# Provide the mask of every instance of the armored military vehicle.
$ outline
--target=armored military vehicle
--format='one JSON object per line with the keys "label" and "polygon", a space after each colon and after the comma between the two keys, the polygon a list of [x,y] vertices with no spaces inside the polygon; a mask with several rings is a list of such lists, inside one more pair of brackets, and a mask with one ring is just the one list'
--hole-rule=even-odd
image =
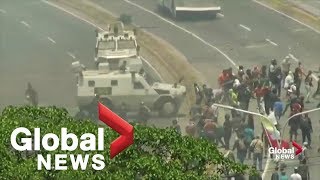
{"label": "armored military vehicle", "polygon": [[179,18],[188,17],[193,16],[191,17],[199,16],[214,17],[219,13],[221,12],[221,7],[214,2],[214,0],[159,0],[158,9],[161,11],[169,12],[172,17],[175,18]]}
{"label": "armored military vehicle", "polygon": [[[141,73],[142,65],[142,61],[138,58],[132,58],[128,60],[121,60],[119,70],[110,70],[109,63],[100,63],[98,70],[83,70],[79,62],[75,62],[72,64],[74,72],[78,74],[77,91],[77,100],[80,111],[87,111],[93,107],[93,111],[96,111],[97,99],[112,110],[116,112],[120,107],[122,103],[125,103],[129,112],[137,112],[139,108],[139,104],[142,102],[152,110],[159,113],[162,116],[171,116],[177,113],[186,95],[186,87],[176,84],[169,84],[157,82],[153,82]],[[124,62],[127,62],[125,67],[123,67]]]}
{"label": "armored military vehicle", "polygon": [[134,31],[127,31],[123,29],[123,24],[121,23],[118,23],[114,24],[110,24],[108,30],[108,31],[99,32],[98,30],[96,33],[96,38],[97,36],[95,51],[95,62],[98,67],[98,63],[104,62],[113,63],[109,61],[119,61],[119,59],[133,57],[137,57],[139,53],[140,48],[137,43],[135,33]]}

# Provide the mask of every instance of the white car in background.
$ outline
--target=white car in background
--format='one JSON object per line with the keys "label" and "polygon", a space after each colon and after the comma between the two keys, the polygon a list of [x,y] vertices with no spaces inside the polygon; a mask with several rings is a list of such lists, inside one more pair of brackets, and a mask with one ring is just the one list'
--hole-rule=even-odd
{"label": "white car in background", "polygon": [[217,14],[221,12],[221,8],[220,6],[216,4],[214,0],[160,0],[158,6],[160,10],[164,10],[170,13],[170,15],[174,18],[182,18],[186,16],[190,15],[194,17],[200,15],[198,16],[204,15],[208,17],[216,17]]}

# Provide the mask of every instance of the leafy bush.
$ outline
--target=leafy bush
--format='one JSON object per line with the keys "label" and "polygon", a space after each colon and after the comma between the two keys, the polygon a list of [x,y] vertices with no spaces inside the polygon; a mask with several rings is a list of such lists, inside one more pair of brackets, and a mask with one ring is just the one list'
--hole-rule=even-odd
{"label": "leafy bush", "polygon": [[[36,154],[26,155],[26,152],[15,151],[11,148],[10,141],[10,136],[13,130],[18,127],[26,127],[32,132],[33,128],[39,127],[42,135],[49,133],[60,135],[62,126],[68,128],[68,133],[73,133],[79,136],[85,133],[90,133],[97,134],[98,125],[89,120],[77,121],[71,117],[65,109],[54,107],[14,107],[10,106],[5,109],[0,117],[0,179],[62,179],[122,179],[120,180],[131,179],[208,179],[206,172],[206,165],[209,163],[215,163],[217,168],[223,166],[230,170],[237,172],[244,172],[247,167],[235,163],[223,157],[216,147],[205,140],[197,140],[190,137],[182,137],[173,130],[169,129],[160,129],[135,125],[135,137],[134,144],[112,160],[109,159],[109,144],[119,135],[106,126],[104,135],[105,151],[87,152],[91,157],[95,154],[102,154],[105,158],[105,170],[97,171],[91,168],[90,159],[86,171],[73,171],[69,160],[67,160],[68,170],[62,171],[46,170],[38,171],[37,167]],[[45,158],[47,154],[85,154],[80,148],[72,152],[60,151],[60,147],[55,151],[39,151]],[[216,171],[212,179],[218,179],[222,175],[222,171]]]}
{"label": "leafy bush", "polygon": [[127,14],[121,14],[119,18],[119,19],[123,24],[127,25],[132,23],[132,16],[131,16]]}

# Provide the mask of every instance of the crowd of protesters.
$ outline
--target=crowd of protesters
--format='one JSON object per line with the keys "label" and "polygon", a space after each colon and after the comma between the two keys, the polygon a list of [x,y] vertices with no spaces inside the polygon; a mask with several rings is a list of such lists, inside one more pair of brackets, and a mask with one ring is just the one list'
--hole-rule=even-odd
{"label": "crowd of protesters", "polygon": [[[257,66],[245,70],[244,66],[239,66],[236,72],[231,68],[222,71],[218,78],[219,88],[215,89],[210,88],[206,85],[202,85],[194,84],[195,104],[190,111],[191,118],[189,123],[186,127],[186,133],[190,136],[207,138],[210,141],[225,149],[229,155],[243,164],[245,160],[252,160],[253,167],[262,172],[262,159],[267,157],[267,150],[269,143],[265,132],[258,136],[255,132],[253,116],[236,110],[231,110],[230,114],[226,113],[223,120],[220,120],[219,109],[215,103],[228,105],[238,109],[249,111],[250,102],[256,101],[257,105],[257,111],[269,117],[273,116],[275,125],[280,129],[279,123],[280,118],[290,109],[289,117],[297,113],[304,111],[305,103],[309,103],[320,94],[320,79],[317,83],[313,78],[314,76],[312,71],[304,73],[301,62],[293,69],[290,57],[288,56],[279,64],[274,58],[269,65]],[[302,133],[302,142],[306,142],[311,149],[311,141],[312,125],[308,114],[303,114],[290,119],[288,123],[289,127],[290,141],[297,140],[298,128]],[[237,138],[232,146],[230,143],[230,139],[234,133]],[[306,93],[301,92],[301,87],[305,87]],[[283,169],[280,174],[285,174]]]}

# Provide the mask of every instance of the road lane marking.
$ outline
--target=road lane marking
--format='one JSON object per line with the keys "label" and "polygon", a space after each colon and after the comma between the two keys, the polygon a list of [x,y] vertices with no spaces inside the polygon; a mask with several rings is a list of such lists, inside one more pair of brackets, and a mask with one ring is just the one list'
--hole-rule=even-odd
{"label": "road lane marking", "polygon": [[274,42],[267,38],[266,40],[265,38],[266,41],[275,46],[278,46],[278,44]]}
{"label": "road lane marking", "polygon": [[220,17],[224,17],[224,14],[220,13],[217,13],[217,16]]}
{"label": "road lane marking", "polygon": [[78,15],[77,15],[62,7],[58,5],[53,3],[46,0],[40,0],[44,3],[51,6],[56,8],[76,18],[91,25],[92,26],[102,31],[103,31],[105,30],[101,27],[100,27],[92,22],[90,22],[90,21],[83,18]]}
{"label": "road lane marking", "polygon": [[242,24],[239,24],[240,27],[248,31],[252,31],[251,28],[248,27]]}
{"label": "road lane marking", "polygon": [[245,48],[251,49],[256,48],[261,48],[265,47],[270,46],[269,44],[265,43],[263,44],[254,44],[246,46]]}
{"label": "road lane marking", "polygon": [[310,29],[319,34],[320,34],[320,31],[311,26],[304,23],[290,16],[289,15],[275,9],[266,4],[261,2],[257,0],[251,0],[254,2],[262,6],[263,6],[268,9],[278,13],[298,23]]}
{"label": "road lane marking", "polygon": [[[291,58],[298,63],[299,61],[300,63],[300,60],[294,56],[294,55],[290,53],[289,56]],[[311,76],[317,81],[320,80],[315,76],[317,75],[312,74]]]}
{"label": "road lane marking", "polygon": [[191,35],[195,38],[197,39],[206,45],[216,50],[217,51],[227,59],[233,66],[237,67],[236,63],[226,54],[222,51],[208,42],[204,40],[196,34],[178,25],[177,25],[171,21],[168,20],[153,12],[143,7],[138,4],[135,3],[128,0],[123,0],[126,2],[136,7],[141,9],[142,10],[151,14],[163,21]]}
{"label": "road lane marking", "polygon": [[47,37],[48,40],[53,43],[56,44],[56,43],[51,37]]}
{"label": "road lane marking", "polygon": [[309,30],[306,28],[300,28],[298,29],[294,29],[293,32],[305,32]]}
{"label": "road lane marking", "polygon": [[4,9],[0,9],[0,13],[6,14],[6,11]]}
{"label": "road lane marking", "polygon": [[75,55],[70,52],[67,52],[68,55],[74,59],[76,59]]}
{"label": "road lane marking", "polygon": [[31,27],[28,23],[24,21],[21,21],[19,22],[28,28],[32,28]]}

